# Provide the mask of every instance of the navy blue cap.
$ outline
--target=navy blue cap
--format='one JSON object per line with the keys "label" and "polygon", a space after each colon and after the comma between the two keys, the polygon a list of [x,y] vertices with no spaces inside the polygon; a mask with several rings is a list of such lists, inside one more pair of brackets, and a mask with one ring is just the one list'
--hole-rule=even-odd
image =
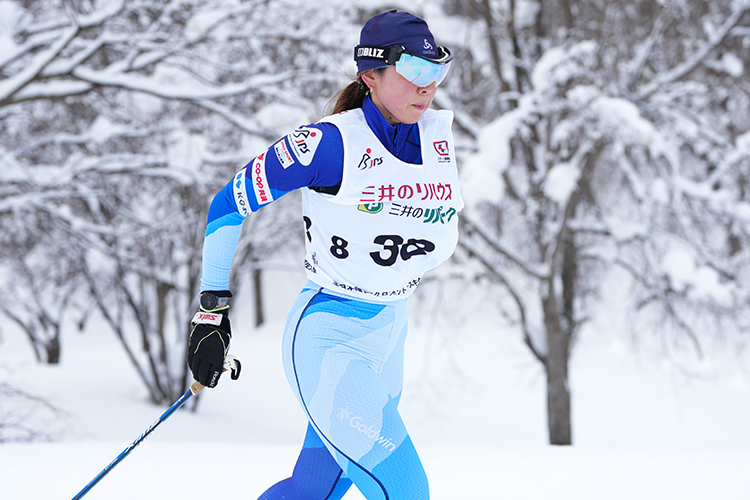
{"label": "navy blue cap", "polygon": [[[437,59],[439,55],[438,47],[426,22],[420,18],[406,12],[392,10],[374,16],[367,21],[360,32],[360,46],[380,47],[385,48],[397,45],[404,46],[409,53],[429,58]],[[386,62],[382,60],[366,58],[357,59],[357,72],[388,66]]]}

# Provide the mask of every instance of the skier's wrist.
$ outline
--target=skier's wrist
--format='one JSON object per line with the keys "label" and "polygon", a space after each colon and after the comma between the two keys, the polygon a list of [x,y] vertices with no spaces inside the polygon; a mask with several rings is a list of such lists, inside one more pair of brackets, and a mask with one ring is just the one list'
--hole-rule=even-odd
{"label": "skier's wrist", "polygon": [[229,300],[232,296],[232,293],[228,290],[223,290],[219,291],[201,291],[199,304],[201,311],[210,312],[215,312],[224,311],[229,308]]}

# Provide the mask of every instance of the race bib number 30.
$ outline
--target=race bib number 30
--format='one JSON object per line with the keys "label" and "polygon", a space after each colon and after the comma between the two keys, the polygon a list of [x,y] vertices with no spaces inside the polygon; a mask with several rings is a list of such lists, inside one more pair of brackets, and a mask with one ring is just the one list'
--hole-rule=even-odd
{"label": "race bib number 30", "polygon": [[[415,256],[426,255],[435,250],[435,244],[429,240],[410,238],[406,240],[402,237],[398,235],[380,235],[375,238],[373,243],[383,248],[379,250],[368,253],[375,264],[385,267],[393,266],[400,257],[404,262]],[[339,259],[345,259],[349,257],[349,252],[346,247],[349,245],[348,241],[338,236],[332,236],[330,251],[333,256]]]}

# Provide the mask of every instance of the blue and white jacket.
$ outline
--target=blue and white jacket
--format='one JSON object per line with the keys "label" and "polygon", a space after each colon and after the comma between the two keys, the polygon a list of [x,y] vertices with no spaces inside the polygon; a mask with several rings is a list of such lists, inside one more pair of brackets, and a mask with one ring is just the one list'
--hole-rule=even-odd
{"label": "blue and white jacket", "polygon": [[[452,113],[428,111],[418,123],[411,125],[400,124],[393,126],[386,121],[368,96],[360,109],[349,112],[362,117],[360,121],[329,118],[297,129],[281,139],[251,161],[214,197],[209,210],[204,248],[201,290],[228,290],[228,276],[239,238],[242,223],[248,215],[295,189],[310,187],[320,199],[340,202],[343,194],[338,191],[351,175],[345,173],[363,170],[359,155],[366,161],[368,154],[353,151],[351,140],[345,141],[341,133],[356,133],[363,137],[363,147],[369,152],[374,148],[365,147],[370,136],[380,152],[378,161],[421,166],[425,154],[427,178],[424,174],[409,180],[409,171],[417,169],[393,170],[393,180],[413,183],[413,189],[420,189],[420,183],[433,194],[425,202],[410,200],[416,212],[426,214],[424,222],[439,220],[445,225],[445,214],[450,208],[455,213],[463,207],[458,189],[450,127]],[[422,123],[427,115],[443,121],[442,134],[427,137],[429,149],[422,135],[435,128]],[[319,270],[310,270],[311,246],[307,240],[308,248],[307,270],[312,280],[320,276]],[[397,211],[390,204],[404,205],[404,199],[385,199],[392,214]],[[376,161],[366,166],[374,180],[377,176]],[[318,240],[317,255],[325,254],[326,244]],[[404,223],[391,217],[388,228]],[[457,231],[455,221],[451,221],[452,233]],[[348,124],[358,122],[357,132]],[[445,193],[450,193],[448,200],[444,200]],[[405,255],[413,250],[404,248]],[[454,240],[447,256],[456,244]],[[442,172],[436,178],[435,170]],[[320,283],[330,287],[331,282]],[[407,242],[412,235],[406,234]],[[343,263],[336,261],[337,268]],[[443,197],[438,200],[438,191]]]}

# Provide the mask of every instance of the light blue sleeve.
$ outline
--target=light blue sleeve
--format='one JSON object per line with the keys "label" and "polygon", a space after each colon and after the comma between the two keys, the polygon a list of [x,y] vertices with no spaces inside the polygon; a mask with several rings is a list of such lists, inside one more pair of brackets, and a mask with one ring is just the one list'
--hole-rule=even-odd
{"label": "light blue sleeve", "polygon": [[205,236],[203,248],[202,273],[200,291],[212,290],[216,291],[229,289],[229,276],[231,265],[238,243],[244,218],[237,213],[230,213],[210,223]]}
{"label": "light blue sleeve", "polygon": [[[203,250],[201,290],[228,290],[230,269],[239,240],[243,221],[250,213],[291,191],[307,186],[333,186],[341,182],[343,167],[343,143],[339,130],[329,122],[301,127],[281,139],[251,161],[213,198],[209,210]],[[264,193],[268,201],[261,197]]]}

